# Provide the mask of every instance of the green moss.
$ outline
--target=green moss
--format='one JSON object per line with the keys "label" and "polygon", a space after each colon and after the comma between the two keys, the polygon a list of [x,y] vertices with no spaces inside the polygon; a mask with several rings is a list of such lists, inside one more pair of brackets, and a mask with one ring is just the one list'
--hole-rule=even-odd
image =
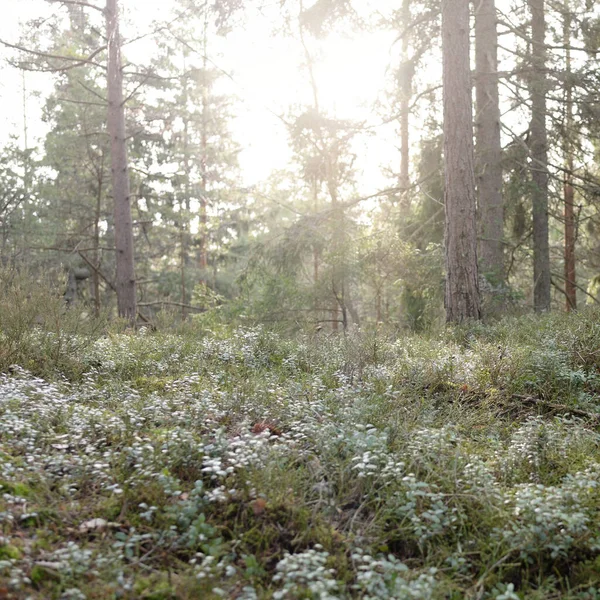
{"label": "green moss", "polygon": [[49,568],[40,565],[36,565],[31,569],[30,578],[33,585],[39,588],[43,586],[47,586],[49,584],[54,584],[61,581],[61,576],[59,572]]}
{"label": "green moss", "polygon": [[60,521],[60,517],[56,511],[52,509],[43,509],[43,507],[20,521],[21,526],[28,528],[31,527],[40,527],[51,522],[56,522]]}
{"label": "green moss", "polygon": [[159,573],[148,577],[138,577],[134,585],[134,589],[135,597],[141,600],[175,600],[177,595],[173,587],[168,580],[168,576],[164,574]]}
{"label": "green moss", "polygon": [[95,507],[93,512],[96,517],[105,519],[110,522],[115,521],[120,517],[123,509],[123,500],[117,496],[112,496],[108,498],[102,498],[100,502]]}
{"label": "green moss", "polygon": [[33,495],[33,491],[31,487],[23,483],[16,482],[12,482],[0,481],[0,493],[7,493],[12,495],[20,497],[29,498]]}
{"label": "green moss", "polygon": [[20,549],[13,545],[8,545],[4,546],[0,546],[0,560],[18,560],[22,557],[22,553]]}

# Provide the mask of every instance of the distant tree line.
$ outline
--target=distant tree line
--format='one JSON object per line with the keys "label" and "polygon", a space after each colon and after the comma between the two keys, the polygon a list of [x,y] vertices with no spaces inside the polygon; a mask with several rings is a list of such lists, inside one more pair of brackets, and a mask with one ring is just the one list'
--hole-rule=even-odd
{"label": "distant tree line", "polygon": [[[335,331],[378,322],[419,330],[445,319],[455,322],[529,310],[574,309],[586,302],[600,304],[598,129],[600,110],[597,56],[600,40],[600,16],[590,0],[514,3],[510,12],[502,12],[494,1],[402,0],[395,9],[367,11],[349,0],[290,0],[276,7],[274,35],[284,33],[298,46],[310,102],[295,105],[279,117],[288,137],[293,159],[289,166],[252,189],[245,188],[238,160],[242,140],[235,140],[233,120],[242,99],[219,92],[225,74],[215,59],[217,41],[266,7],[234,1],[174,0],[150,37],[155,41],[152,58],[142,65],[129,64],[119,22],[123,1],[52,0],[52,18],[23,24],[22,40],[1,40],[12,52],[11,64],[22,71],[25,96],[27,71],[51,72],[55,88],[44,99],[43,118],[49,129],[41,147],[28,147],[28,120],[39,118],[25,113],[23,136],[7,144],[0,153],[0,257],[2,265],[42,272],[65,267],[68,273],[65,297],[71,306],[83,305],[96,313],[110,309],[129,321],[152,321],[162,309],[171,308],[183,318],[243,320],[293,328],[312,324]],[[318,74],[319,55],[332,32],[359,33],[365,29],[396,32],[387,82],[375,111],[383,124],[396,124],[398,154],[386,169],[387,187],[359,194],[356,154],[360,141],[374,132],[364,123],[341,119],[323,102]],[[442,63],[443,78],[437,81],[428,67]]]}

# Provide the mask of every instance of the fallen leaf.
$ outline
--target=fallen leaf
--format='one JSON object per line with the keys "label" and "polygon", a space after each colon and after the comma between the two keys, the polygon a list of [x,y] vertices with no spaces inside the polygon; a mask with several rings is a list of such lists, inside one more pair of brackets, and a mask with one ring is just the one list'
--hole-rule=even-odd
{"label": "fallen leaf", "polygon": [[267,501],[263,498],[258,498],[251,503],[252,509],[254,513],[255,516],[259,516],[265,512],[266,508]]}
{"label": "fallen leaf", "polygon": [[282,434],[281,430],[275,426],[272,422],[266,421],[259,421],[252,426],[251,431],[252,433],[257,434],[263,433],[263,432],[268,430],[272,435],[278,436]]}

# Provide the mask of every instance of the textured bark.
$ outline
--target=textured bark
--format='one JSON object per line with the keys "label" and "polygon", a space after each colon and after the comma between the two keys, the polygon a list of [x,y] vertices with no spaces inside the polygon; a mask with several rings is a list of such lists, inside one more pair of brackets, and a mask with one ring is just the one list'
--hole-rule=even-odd
{"label": "textured bark", "polygon": [[107,0],[106,10],[108,45],[108,130],[111,141],[112,184],[114,201],[114,218],[116,257],[116,277],[115,286],[117,294],[119,315],[134,323],[137,314],[133,240],[130,188],[126,139],[125,112],[123,94],[122,67],[117,0]]}
{"label": "textured bark", "polygon": [[442,0],[442,37],[444,106],[445,202],[446,223],[445,230],[446,286],[446,316],[448,322],[461,322],[467,319],[480,319],[481,313],[478,280],[476,216],[471,79],[469,53],[469,0]]}
{"label": "textured bark", "polygon": [[575,194],[573,183],[573,173],[574,167],[572,137],[574,124],[573,111],[573,94],[571,78],[572,69],[571,50],[570,51],[572,18],[568,1],[565,5],[563,40],[566,51],[565,115],[563,141],[564,162],[565,166],[564,187],[564,209],[565,231],[564,247],[566,307],[568,311],[577,309],[576,265],[575,256],[576,234],[575,212],[574,208]]}
{"label": "textured bark", "polygon": [[534,266],[534,308],[537,313],[550,310],[551,294],[551,284],[549,246],[548,203],[548,148],[546,124],[546,92],[547,88],[546,73],[546,55],[545,36],[546,30],[544,4],[544,0],[528,0],[532,18],[532,60],[531,95],[532,115],[530,133],[530,145],[532,178]]}
{"label": "textured bark", "polygon": [[502,193],[502,160],[498,82],[497,35],[497,22],[495,0],[475,0],[476,82],[476,178],[478,197],[478,228],[479,240],[478,251],[480,270],[495,284],[502,284],[504,277],[503,237],[504,213]]}

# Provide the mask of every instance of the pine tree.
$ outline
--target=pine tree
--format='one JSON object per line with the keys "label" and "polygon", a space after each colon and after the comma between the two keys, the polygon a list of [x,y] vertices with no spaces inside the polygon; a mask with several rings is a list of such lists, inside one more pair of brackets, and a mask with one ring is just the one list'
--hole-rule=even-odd
{"label": "pine tree", "polygon": [[471,83],[469,53],[469,0],[442,0],[442,29],[444,108],[445,209],[446,216],[445,237],[446,259],[446,314],[448,322],[461,322],[469,318],[479,319],[481,315],[478,281],[476,224],[475,213],[475,179],[473,161],[473,148]]}
{"label": "pine tree", "polygon": [[548,147],[546,123],[547,110],[546,101],[547,86],[546,71],[546,29],[544,0],[527,0],[531,13],[532,51],[532,71],[530,80],[531,94],[531,115],[530,138],[531,167],[533,186],[532,196],[533,206],[534,297],[534,308],[536,312],[550,311],[551,295],[551,282],[549,240],[548,197]]}
{"label": "pine tree", "polygon": [[476,175],[478,206],[478,231],[479,239],[478,250],[480,271],[495,285],[502,284],[504,277],[503,242],[504,216],[502,190],[502,153],[500,131],[500,114],[498,80],[498,51],[497,22],[495,0],[475,0],[475,46],[476,69],[475,80],[477,112],[475,122],[476,148]]}
{"label": "pine tree", "polygon": [[108,132],[111,142],[111,160],[116,259],[116,278],[115,283],[119,315],[132,322],[136,320],[137,312],[136,283],[134,264],[134,250],[132,217],[126,130],[121,51],[121,42],[119,30],[118,0],[107,0],[106,9],[106,27],[108,42],[108,73],[107,77],[108,103]]}

